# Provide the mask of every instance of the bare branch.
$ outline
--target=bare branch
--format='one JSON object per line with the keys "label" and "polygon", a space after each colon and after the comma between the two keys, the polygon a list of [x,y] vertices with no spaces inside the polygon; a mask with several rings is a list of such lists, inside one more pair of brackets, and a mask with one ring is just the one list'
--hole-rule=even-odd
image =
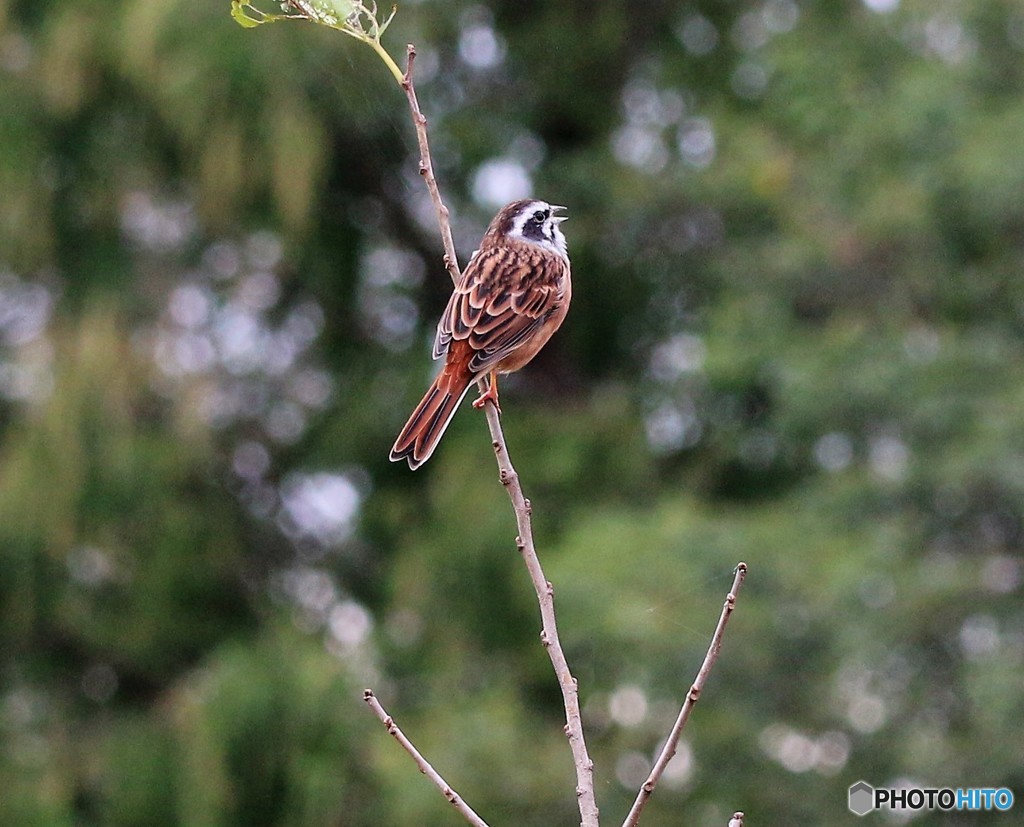
{"label": "bare branch", "polygon": [[[554,668],[562,692],[566,715],[566,730],[577,774],[577,795],[582,827],[598,827],[598,811],[594,794],[593,764],[587,752],[582,725],[576,680],[572,676],[559,640],[555,618],[552,587],[545,577],[535,550],[530,519],[530,508],[508,455],[497,409],[490,400],[486,405],[487,420],[500,471],[500,478],[508,491],[515,513],[518,532],[517,545],[522,553],[538,598],[542,619],[542,640]],[[435,207],[445,251],[445,264],[454,282],[458,283],[461,275],[450,228],[449,213],[443,202],[433,173],[426,127],[426,120],[419,108],[413,83],[413,67],[416,54],[415,48],[411,43],[408,47],[408,67],[402,85],[407,95],[419,142],[421,158],[420,171],[426,183]]]}
{"label": "bare branch", "polygon": [[553,589],[545,577],[535,549],[532,531],[530,502],[524,496],[518,475],[509,458],[497,411],[492,402],[488,401],[486,408],[487,419],[500,472],[500,479],[508,492],[515,512],[518,532],[516,543],[523,556],[537,595],[542,619],[541,639],[556,673],[563,698],[566,715],[566,732],[573,755],[577,778],[576,790],[581,818],[581,827],[598,827],[598,810],[595,799],[593,777],[593,763],[588,754],[584,738],[578,695],[578,685],[571,673],[559,640],[555,616]]}
{"label": "bare branch", "polygon": [[[545,577],[534,547],[529,504],[509,457],[496,406],[489,398],[485,410],[501,478],[511,499],[519,533],[516,540],[537,594],[542,622],[541,639],[551,661],[562,693],[566,717],[565,729],[576,767],[578,803],[582,827],[598,827],[598,810],[594,796],[593,765],[585,745],[576,680],[572,676],[558,637],[554,608],[553,588]],[[381,43],[381,36],[394,18],[395,9],[382,21],[378,21],[378,9],[374,0],[367,6],[360,0],[353,0],[337,14],[308,0],[284,0],[283,15],[263,13],[247,0],[232,0],[231,16],[246,29],[283,19],[303,19],[333,28],[372,47],[406,93],[420,149],[419,170],[433,202],[444,249],[444,264],[456,286],[462,278],[450,225],[450,214],[442,199],[433,170],[428,141],[427,120],[419,106],[413,80],[416,51],[414,45],[407,45],[407,67],[404,75]],[[642,810],[677,747],[681,731],[718,656],[725,626],[746,572],[746,565],[741,562],[705,661],[688,694],[672,732],[622,827],[635,827]],[[440,777],[385,712],[369,688],[363,697],[395,738],[471,825],[487,826]],[[742,813],[736,813],[729,827],[742,827]],[[479,380],[482,391],[486,388],[485,380]]]}
{"label": "bare branch", "polygon": [[413,71],[416,52],[414,44],[408,44],[407,49],[407,69],[401,84],[406,93],[417,135],[420,152],[419,171],[425,182],[437,213],[439,228],[444,248],[444,263],[456,285],[460,281],[461,274],[450,226],[448,209],[444,204],[433,171],[427,135],[427,119],[420,110],[413,82]]}
{"label": "bare branch", "polygon": [[388,731],[411,756],[423,774],[426,775],[470,825],[474,827],[488,827],[487,823],[453,790],[422,755],[383,708],[371,689],[365,689],[363,698]]}
{"label": "bare branch", "polygon": [[[641,787],[632,807],[621,827],[634,827],[638,824],[641,813],[663,773],[665,768],[676,752],[680,736],[692,710],[699,698],[705,683],[718,658],[726,625],[735,605],[738,594],[747,573],[747,565],[741,561],[736,567],[732,588],[726,597],[720,617],[704,660],[682,706],[676,721],[662,750],[658,757],[650,774]],[[742,824],[742,814],[736,814],[732,818]]]}

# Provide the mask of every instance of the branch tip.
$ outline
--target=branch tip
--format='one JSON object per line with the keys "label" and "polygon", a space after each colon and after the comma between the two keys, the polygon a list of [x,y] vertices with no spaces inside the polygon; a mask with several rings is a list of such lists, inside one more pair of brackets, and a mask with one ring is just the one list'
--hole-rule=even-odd
{"label": "branch tip", "polygon": [[364,698],[377,718],[387,727],[389,732],[406,752],[412,757],[421,773],[427,776],[434,785],[457,810],[472,827],[488,827],[485,821],[465,802],[458,795],[423,756],[398,726],[376,698],[371,689],[365,689]]}
{"label": "branch tip", "polygon": [[[703,662],[689,690],[667,739],[646,781],[642,784],[632,807],[622,827],[637,827],[642,812],[670,760],[676,752],[681,733],[701,693],[707,679],[719,656],[726,625],[730,617],[748,568],[744,562],[739,562],[734,570],[734,580],[729,591]],[[743,827],[742,813],[736,813],[728,827]]]}

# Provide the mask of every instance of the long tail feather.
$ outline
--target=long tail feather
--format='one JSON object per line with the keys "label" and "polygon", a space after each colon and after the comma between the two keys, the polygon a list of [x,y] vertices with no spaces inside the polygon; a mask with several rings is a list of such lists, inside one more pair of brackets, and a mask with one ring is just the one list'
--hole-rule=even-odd
{"label": "long tail feather", "polygon": [[439,376],[434,382],[413,412],[397,438],[390,454],[391,461],[407,460],[410,468],[414,470],[430,458],[470,386],[469,380],[459,390],[458,386],[451,388],[458,393],[447,392],[439,386],[444,376]]}

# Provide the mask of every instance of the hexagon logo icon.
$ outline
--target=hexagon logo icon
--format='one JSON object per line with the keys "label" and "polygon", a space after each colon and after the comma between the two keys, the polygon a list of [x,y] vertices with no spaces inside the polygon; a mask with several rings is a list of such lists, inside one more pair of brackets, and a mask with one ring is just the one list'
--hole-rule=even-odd
{"label": "hexagon logo icon", "polygon": [[874,788],[865,781],[861,780],[848,787],[848,807],[850,811],[859,816],[863,816],[874,809]]}

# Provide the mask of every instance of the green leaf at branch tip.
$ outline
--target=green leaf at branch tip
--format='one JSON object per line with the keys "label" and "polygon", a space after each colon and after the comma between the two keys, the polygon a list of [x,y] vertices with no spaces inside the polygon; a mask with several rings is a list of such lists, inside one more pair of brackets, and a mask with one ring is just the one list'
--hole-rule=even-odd
{"label": "green leaf at branch tip", "polygon": [[282,18],[280,15],[269,15],[252,6],[248,3],[241,0],[232,0],[231,5],[231,16],[238,24],[245,28],[253,28],[267,22],[272,22]]}

